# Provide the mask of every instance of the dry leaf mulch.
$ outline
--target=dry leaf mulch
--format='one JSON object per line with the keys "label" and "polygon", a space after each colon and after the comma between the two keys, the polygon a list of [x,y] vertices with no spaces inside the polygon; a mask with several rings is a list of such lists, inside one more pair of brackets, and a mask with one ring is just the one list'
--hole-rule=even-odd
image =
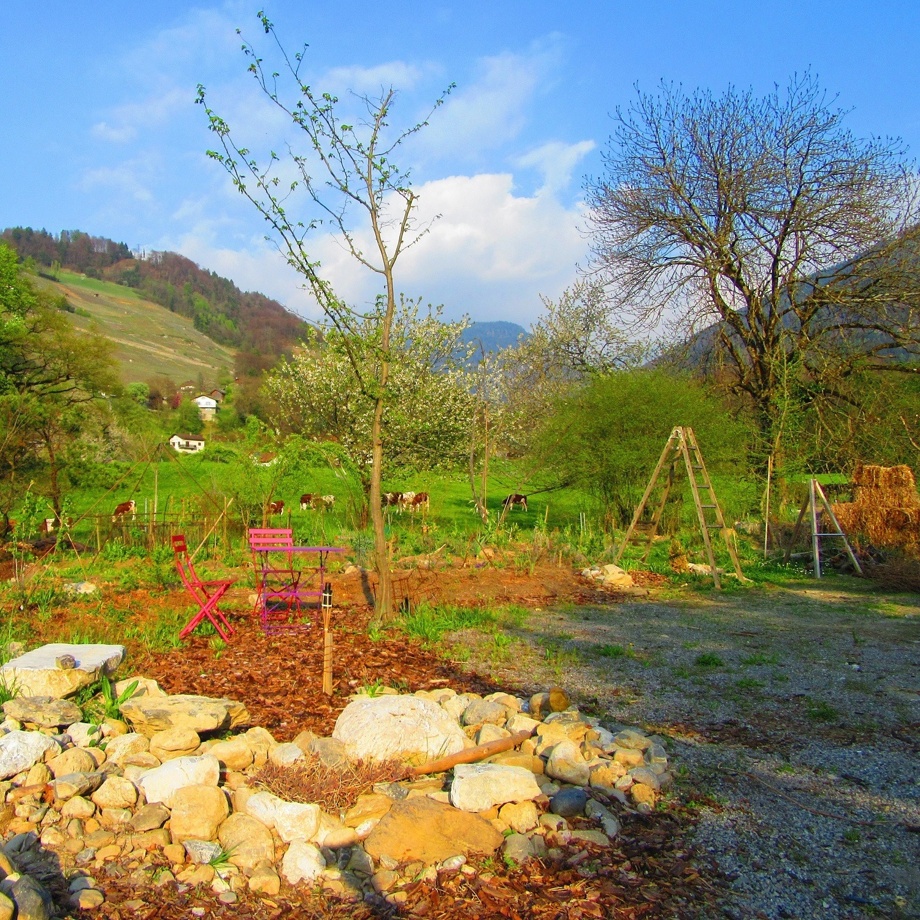
{"label": "dry leaf mulch", "polygon": [[169,694],[183,693],[232,698],[246,704],[253,724],[267,728],[279,741],[289,741],[305,729],[323,736],[331,735],[336,719],[353,694],[364,688],[391,686],[406,692],[449,686],[460,692],[471,691],[486,694],[501,689],[486,678],[465,672],[397,632],[388,631],[375,641],[368,636],[369,607],[334,611],[333,695],[322,693],[323,629],[315,624],[307,630],[265,635],[252,616],[232,619],[236,633],[224,649],[214,650],[210,639],[194,635],[180,650],[131,658],[131,672],[155,678]]}

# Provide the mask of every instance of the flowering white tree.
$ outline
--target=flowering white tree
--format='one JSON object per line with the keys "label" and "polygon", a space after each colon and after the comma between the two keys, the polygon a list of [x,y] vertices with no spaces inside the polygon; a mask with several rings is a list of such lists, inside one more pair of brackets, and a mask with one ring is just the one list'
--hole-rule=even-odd
{"label": "flowering white tree", "polygon": [[[465,461],[473,404],[466,368],[469,351],[461,339],[466,323],[443,323],[436,311],[420,317],[417,302],[403,301],[395,316],[390,341],[390,370],[380,430],[384,462],[383,475],[395,469],[429,470],[439,468],[455,468]],[[352,363],[355,359],[364,374],[372,376],[379,349],[379,325],[373,316],[348,336],[334,329],[268,374],[264,390],[272,405],[272,423],[282,431],[298,432],[339,442],[360,472],[366,493],[370,493],[375,467],[373,450],[376,401],[353,386]]]}

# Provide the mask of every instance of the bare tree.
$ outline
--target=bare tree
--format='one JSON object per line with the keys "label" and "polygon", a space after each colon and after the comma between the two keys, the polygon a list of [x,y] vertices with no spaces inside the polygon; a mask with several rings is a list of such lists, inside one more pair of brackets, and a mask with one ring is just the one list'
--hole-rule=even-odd
{"label": "bare tree", "polygon": [[920,353],[920,285],[915,177],[899,140],[856,138],[844,125],[846,114],[822,91],[814,75],[806,74],[762,97],[732,88],[717,98],[705,90],[686,95],[680,88],[664,84],[656,96],[640,92],[628,109],[615,113],[616,126],[605,155],[605,176],[588,183],[595,268],[604,275],[622,321],[642,330],[670,328],[693,338],[693,348],[717,360],[725,380],[751,403],[765,450],[781,461],[784,424],[789,412],[836,396],[836,385],[859,361],[904,367],[905,360]]}
{"label": "bare tree", "polygon": [[[332,94],[313,90],[302,75],[306,46],[293,56],[287,53],[268,18],[261,11],[258,18],[280,61],[280,71],[268,70],[252,44],[245,42],[241,48],[250,61],[248,69],[267,99],[282,113],[303,144],[298,148],[289,145],[285,161],[271,149],[261,159],[232,138],[230,125],[205,104],[205,89],[199,85],[197,101],[205,106],[210,129],[219,140],[221,149],[207,152],[227,170],[238,190],[255,206],[272,228],[269,238],[304,279],[305,288],[310,291],[345,344],[365,339],[357,335],[370,315],[376,323],[375,360],[367,362],[363,354],[348,353],[355,388],[373,403],[369,505],[374,532],[378,588],[375,613],[378,620],[390,618],[392,606],[389,552],[380,500],[383,452],[382,421],[389,394],[392,326],[397,304],[395,269],[398,258],[428,230],[416,222],[417,195],[411,190],[410,173],[393,162],[403,144],[427,124],[426,120],[398,130],[390,125],[396,90],[385,87],[376,99],[352,94],[347,102],[360,110],[353,121],[347,113],[348,107]],[[329,226],[358,265],[379,277],[382,289],[374,309],[363,312],[342,302],[310,250],[311,232]],[[361,243],[361,229],[368,227],[373,241],[366,251]],[[443,103],[444,95],[435,102],[434,109]]]}

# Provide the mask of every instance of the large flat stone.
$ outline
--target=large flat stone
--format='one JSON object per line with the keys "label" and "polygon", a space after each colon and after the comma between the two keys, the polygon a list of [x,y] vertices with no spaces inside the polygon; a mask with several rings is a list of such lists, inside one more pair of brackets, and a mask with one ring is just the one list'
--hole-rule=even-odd
{"label": "large flat stone", "polygon": [[[126,647],[118,645],[51,643],[45,645],[12,659],[0,668],[0,676],[8,687],[17,689],[18,695],[51,697],[59,699],[73,695],[82,688],[91,684],[103,675],[111,676],[123,660]],[[75,667],[63,670],[57,666],[57,659],[67,654],[75,659]]]}
{"label": "large flat stone", "polygon": [[369,761],[400,760],[407,762],[420,763],[459,752],[473,744],[456,722],[442,707],[432,701],[408,695],[386,695],[378,697],[358,697],[350,702],[337,719],[332,737],[343,745],[351,759]]}
{"label": "large flat stone", "polygon": [[149,738],[158,732],[176,728],[187,729],[203,734],[231,729],[249,720],[249,714],[241,703],[226,699],[216,699],[194,695],[180,695],[157,697],[144,695],[132,698],[121,705],[121,714],[139,733]]}
{"label": "large flat stone", "polygon": [[459,810],[425,797],[416,797],[395,804],[376,826],[364,843],[365,851],[376,861],[385,856],[401,863],[420,861],[428,865],[439,863],[452,856],[487,855],[499,848],[504,838],[489,821],[478,815]]}

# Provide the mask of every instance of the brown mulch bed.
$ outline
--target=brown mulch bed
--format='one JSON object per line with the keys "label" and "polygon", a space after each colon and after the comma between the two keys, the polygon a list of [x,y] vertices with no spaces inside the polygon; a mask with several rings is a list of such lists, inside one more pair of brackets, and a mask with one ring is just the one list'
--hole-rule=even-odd
{"label": "brown mulch bed", "polygon": [[333,695],[322,693],[323,629],[315,625],[305,631],[265,635],[253,617],[232,620],[236,633],[231,642],[217,653],[206,638],[195,636],[179,651],[132,658],[131,671],[155,678],[168,693],[187,693],[230,698],[246,703],[253,724],[266,728],[280,741],[289,741],[305,729],[326,737],[332,733],[336,719],[353,694],[364,688],[387,685],[406,692],[450,686],[462,693],[467,690],[485,694],[501,689],[483,677],[467,673],[397,632],[387,631],[375,642],[368,636],[369,608],[334,611],[334,640]]}
{"label": "brown mulch bed", "polygon": [[[351,918],[358,920],[413,918],[432,920],[490,920],[497,917],[512,920],[580,920],[585,917],[622,920],[658,920],[662,918],[695,918],[707,913],[717,893],[693,863],[683,841],[685,826],[677,815],[657,814],[645,817],[636,815],[626,819],[616,845],[604,850],[594,847],[571,851],[561,863],[533,863],[524,869],[509,870],[479,865],[479,873],[471,877],[458,873],[440,873],[436,883],[418,882],[406,888],[408,900],[398,908],[382,900],[355,904],[330,898],[319,892],[285,886],[279,898],[269,899],[244,892],[237,903],[223,906],[205,889],[176,890],[172,885],[158,888],[154,897],[147,891],[140,891],[126,878],[110,878],[104,885],[108,900],[95,915],[110,920],[172,920],[193,916],[194,907],[205,918],[241,918],[245,920],[274,920],[283,916],[308,920]],[[131,899],[144,900],[144,907],[124,904]]]}

